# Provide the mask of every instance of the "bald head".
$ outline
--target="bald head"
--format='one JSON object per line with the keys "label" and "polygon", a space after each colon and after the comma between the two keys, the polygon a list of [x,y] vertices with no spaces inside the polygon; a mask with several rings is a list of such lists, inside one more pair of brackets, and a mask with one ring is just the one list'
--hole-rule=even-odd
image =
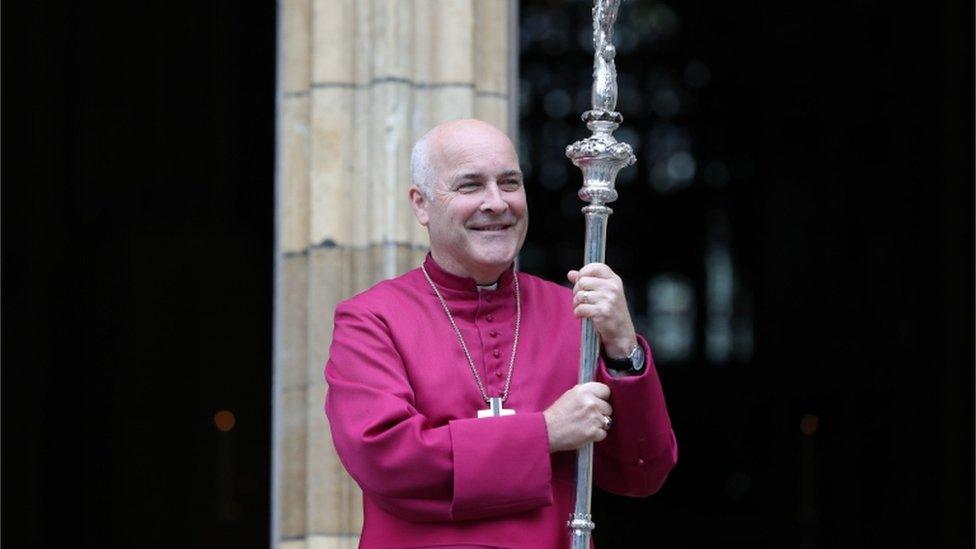
{"label": "bald head", "polygon": [[515,156],[514,148],[506,134],[494,126],[484,121],[473,119],[461,119],[443,123],[429,130],[414,146],[411,155],[411,182],[429,199],[440,172],[451,160],[457,150],[462,147],[477,147],[482,144],[497,143],[502,140]]}

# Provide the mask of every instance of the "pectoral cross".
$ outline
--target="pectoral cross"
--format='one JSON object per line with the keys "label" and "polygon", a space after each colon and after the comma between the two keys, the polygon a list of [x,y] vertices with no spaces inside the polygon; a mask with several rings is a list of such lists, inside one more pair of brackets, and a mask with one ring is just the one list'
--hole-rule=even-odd
{"label": "pectoral cross", "polygon": [[493,417],[511,415],[515,414],[515,411],[511,409],[504,409],[502,406],[502,401],[501,397],[489,397],[489,408],[477,411],[477,418]]}

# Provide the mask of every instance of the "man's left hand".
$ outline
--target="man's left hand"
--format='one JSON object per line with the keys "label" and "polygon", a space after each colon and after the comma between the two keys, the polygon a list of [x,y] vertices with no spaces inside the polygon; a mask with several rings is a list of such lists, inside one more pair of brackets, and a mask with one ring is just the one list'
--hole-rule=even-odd
{"label": "man's left hand", "polygon": [[625,297],[622,280],[604,263],[589,263],[579,270],[569,271],[567,277],[574,286],[574,315],[579,318],[589,318],[593,323],[603,345],[605,354],[611,358],[626,358],[637,342],[636,335]]}

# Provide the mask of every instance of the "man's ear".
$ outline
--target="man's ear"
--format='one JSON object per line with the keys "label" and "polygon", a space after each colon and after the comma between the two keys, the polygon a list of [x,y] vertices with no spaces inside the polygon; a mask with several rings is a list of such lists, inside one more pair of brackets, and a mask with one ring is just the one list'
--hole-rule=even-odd
{"label": "man's ear", "polygon": [[429,218],[426,209],[428,205],[428,199],[416,185],[411,185],[408,194],[412,209],[420,225],[426,227],[429,222]]}

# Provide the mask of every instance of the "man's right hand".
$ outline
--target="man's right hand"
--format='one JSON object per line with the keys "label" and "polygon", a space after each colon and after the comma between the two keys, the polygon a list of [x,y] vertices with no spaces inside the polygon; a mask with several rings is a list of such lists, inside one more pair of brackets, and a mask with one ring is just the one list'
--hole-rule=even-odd
{"label": "man's right hand", "polygon": [[607,435],[607,418],[611,416],[612,409],[608,401],[610,397],[610,390],[607,385],[597,382],[589,382],[574,387],[564,393],[559,399],[543,412],[548,433],[550,452],[574,450],[588,443],[602,441]]}

